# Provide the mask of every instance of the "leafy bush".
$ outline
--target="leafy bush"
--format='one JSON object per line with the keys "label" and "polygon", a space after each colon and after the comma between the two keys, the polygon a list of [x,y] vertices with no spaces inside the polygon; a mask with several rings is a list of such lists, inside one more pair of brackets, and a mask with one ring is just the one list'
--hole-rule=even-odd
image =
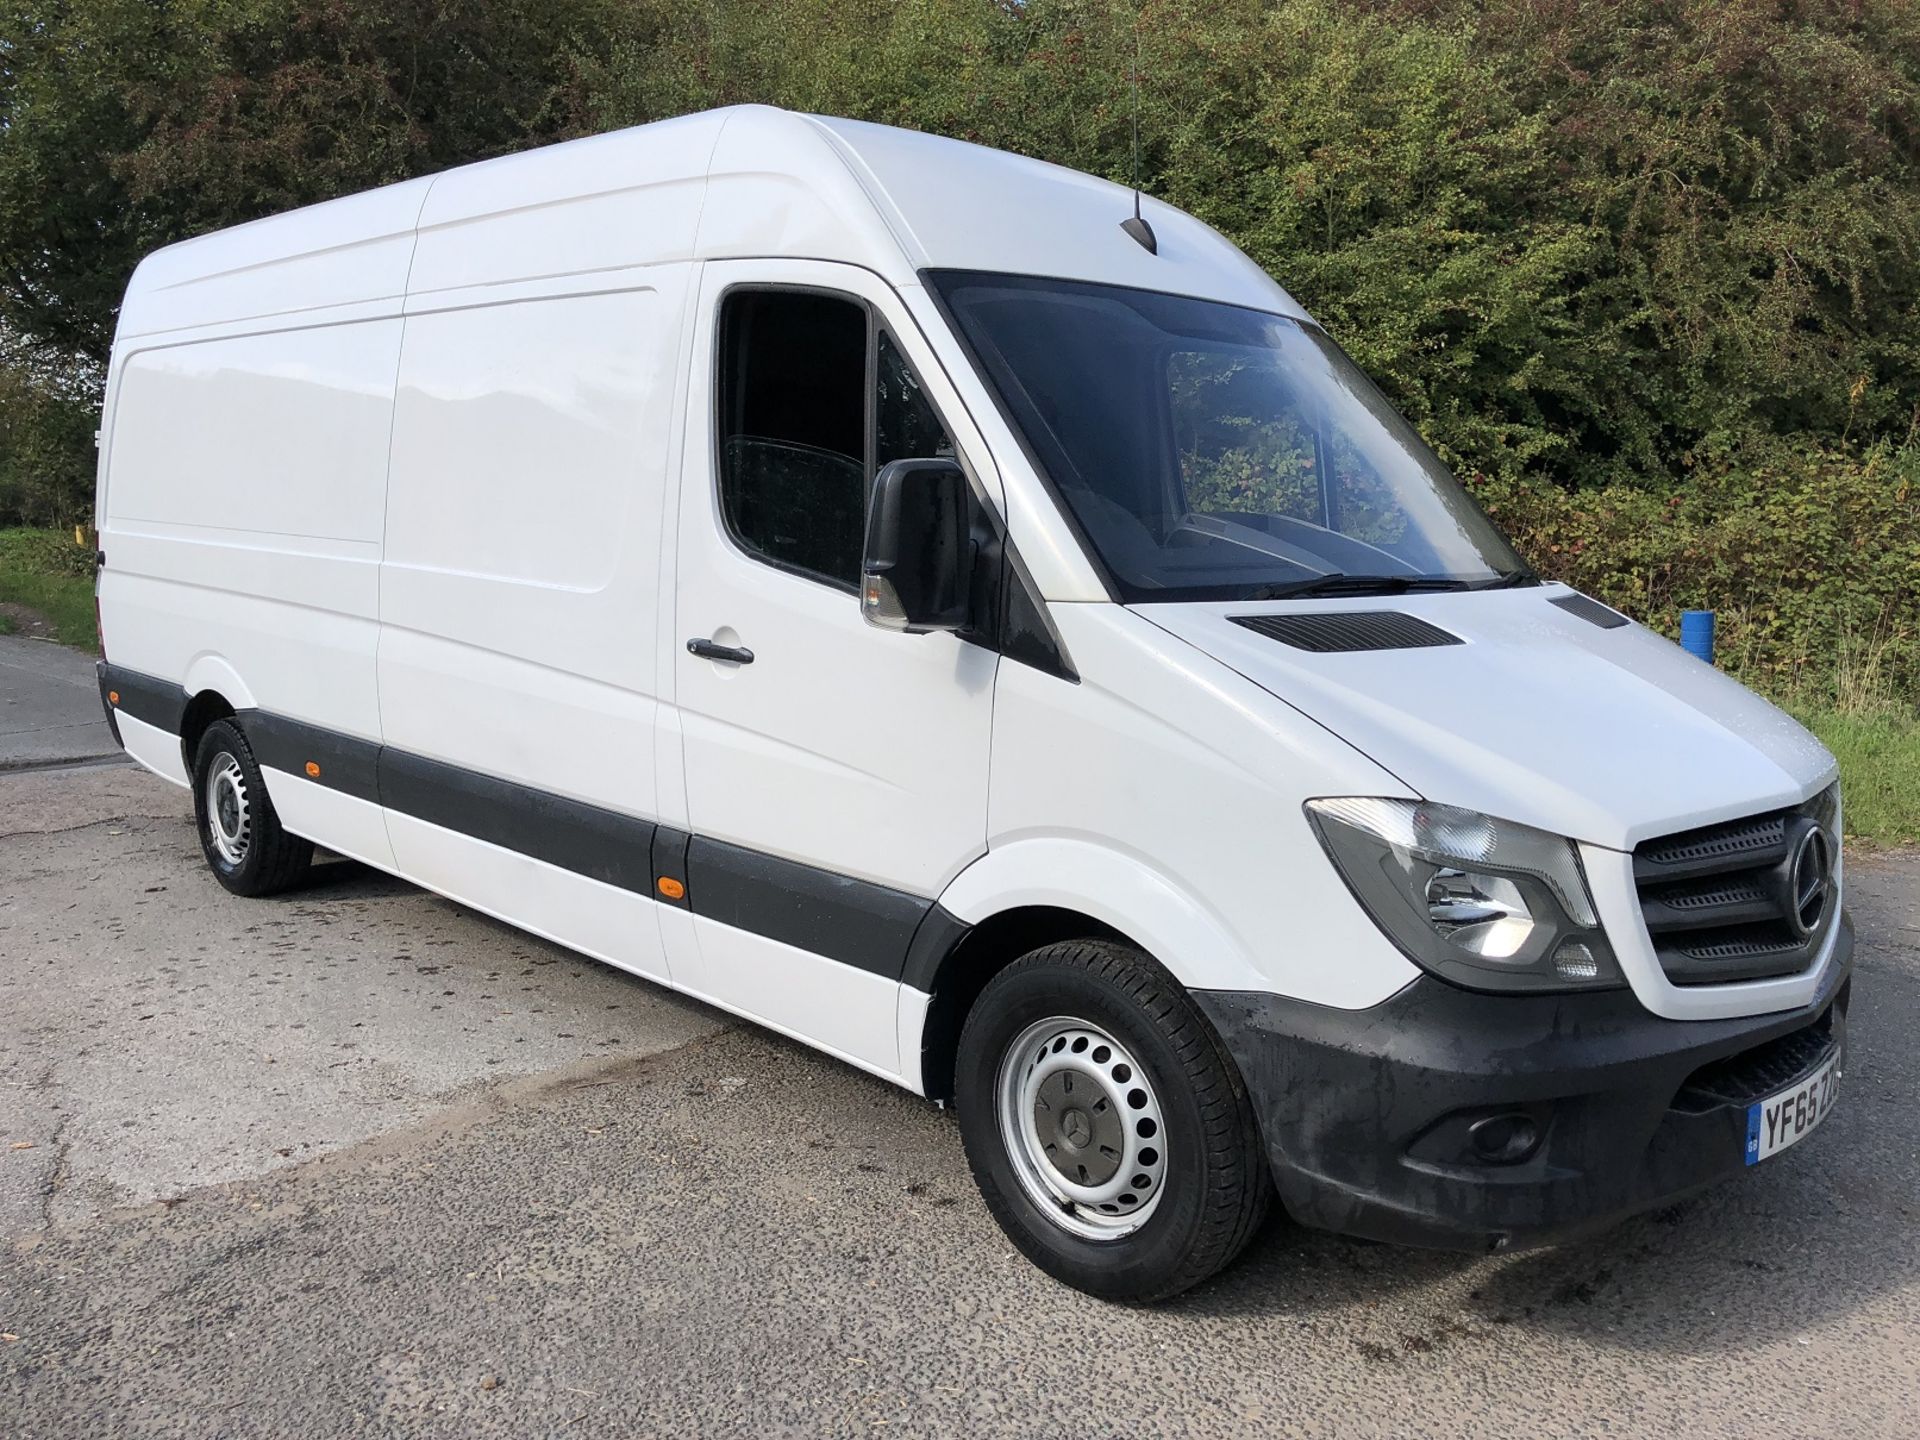
{"label": "leafy bush", "polygon": [[1573,491],[1544,481],[1476,477],[1470,487],[1525,555],[1543,570],[1673,634],[1682,608],[1710,608],[1718,612],[1720,662],[1762,692],[1794,702],[1830,698],[1847,710],[1889,702],[1920,703],[1920,449],[1877,446],[1858,452],[1806,442],[1717,451],[1697,461],[1669,493],[1629,484]]}
{"label": "leafy bush", "polygon": [[0,530],[0,562],[9,568],[56,578],[91,578],[94,573],[94,551],[87,546],[76,544],[71,533],[30,529]]}
{"label": "leafy bush", "polygon": [[[71,532],[0,529],[0,603],[18,604],[40,613],[52,623],[54,636],[64,644],[92,650],[96,642],[96,618],[93,596],[92,549],[74,543]],[[0,633],[11,627],[0,624]],[[11,618],[0,614],[0,622]]]}
{"label": "leafy bush", "polygon": [[[43,359],[0,378],[0,522],[83,519],[93,476],[89,406],[47,374],[104,361],[118,298],[137,257],[158,245],[288,207],[515,149],[721,104],[758,101],[926,129],[1129,180],[1138,103],[1140,182],[1225,231],[1324,322],[1544,565],[1660,624],[1688,604],[1720,609],[1728,665],[1777,695],[1919,695],[1912,507],[1920,376],[1920,7],[1903,0],[789,0],[221,0],[0,0],[0,327]],[[1275,436],[1214,449],[1205,479],[1225,505],[1259,487],[1302,488]]]}
{"label": "leafy bush", "polygon": [[1920,720],[1911,707],[1842,712],[1815,707],[1795,709],[1796,716],[1814,732],[1838,760],[1843,782],[1843,807],[1847,834],[1882,844],[1920,844]]}
{"label": "leafy bush", "polygon": [[33,360],[0,343],[0,521],[56,526],[83,516],[91,497],[94,475],[92,433],[98,421],[92,386],[68,373]]}

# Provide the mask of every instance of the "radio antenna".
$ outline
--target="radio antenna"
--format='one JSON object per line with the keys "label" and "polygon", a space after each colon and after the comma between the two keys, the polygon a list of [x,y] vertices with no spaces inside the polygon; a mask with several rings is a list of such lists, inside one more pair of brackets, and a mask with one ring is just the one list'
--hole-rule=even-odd
{"label": "radio antenna", "polygon": [[1131,72],[1132,104],[1132,182],[1134,205],[1134,215],[1121,223],[1122,230],[1151,254],[1157,254],[1157,239],[1150,225],[1141,215],[1140,112],[1140,53],[1139,8],[1136,3],[1134,32],[1135,46],[1134,60]]}

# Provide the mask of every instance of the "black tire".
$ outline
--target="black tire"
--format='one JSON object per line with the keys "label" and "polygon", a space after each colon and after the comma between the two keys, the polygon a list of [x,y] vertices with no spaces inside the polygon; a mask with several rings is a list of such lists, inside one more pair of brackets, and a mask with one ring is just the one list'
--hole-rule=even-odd
{"label": "black tire", "polygon": [[[1144,953],[1121,943],[1089,940],[1059,943],[1031,952],[991,979],[969,1013],[960,1040],[956,1079],[956,1109],[970,1166],[987,1206],[1014,1244],[1039,1267],[1062,1282],[1099,1298],[1140,1302],[1163,1300],[1208,1279],[1236,1258],[1266,1217],[1273,1195],[1271,1178],[1252,1103],[1237,1068],[1180,983]],[[1130,1232],[1111,1238],[1088,1238],[1071,1230],[1065,1203],[1042,1207],[1022,1175],[1001,1119],[1000,1069],[1021,1036],[1053,1017],[1073,1017],[1111,1036],[1144,1070],[1163,1120],[1164,1171],[1151,1213]]]}
{"label": "black tire", "polygon": [[[204,854],[217,879],[229,892],[248,897],[268,896],[288,889],[304,876],[312,861],[313,843],[287,833],[280,824],[258,766],[241,731],[228,720],[212,723],[202,736],[194,758],[193,773],[196,822]],[[235,775],[246,813],[244,840],[235,857],[224,852],[208,794],[215,771]]]}

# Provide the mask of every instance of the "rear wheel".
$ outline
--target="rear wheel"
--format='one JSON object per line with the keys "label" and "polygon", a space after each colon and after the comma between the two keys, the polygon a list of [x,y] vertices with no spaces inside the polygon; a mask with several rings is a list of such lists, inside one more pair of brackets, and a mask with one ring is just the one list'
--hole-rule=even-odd
{"label": "rear wheel", "polygon": [[1082,941],[1051,945],[1027,955],[989,981],[963,1027],[955,1101],[969,1160],[989,1209],[1021,1251],[1056,1279],[1099,1297],[1144,1301],[1166,1298],[1209,1277],[1232,1260],[1256,1231],[1270,1204],[1270,1179],[1251,1103],[1237,1070],[1181,985],[1143,953],[1116,942]]}
{"label": "rear wheel", "polygon": [[259,769],[241,732],[231,721],[221,720],[208,726],[197,748],[193,772],[196,818],[204,854],[217,879],[230,891],[248,897],[266,896],[287,889],[309,868],[313,851],[311,842],[288,834],[279,823]]}

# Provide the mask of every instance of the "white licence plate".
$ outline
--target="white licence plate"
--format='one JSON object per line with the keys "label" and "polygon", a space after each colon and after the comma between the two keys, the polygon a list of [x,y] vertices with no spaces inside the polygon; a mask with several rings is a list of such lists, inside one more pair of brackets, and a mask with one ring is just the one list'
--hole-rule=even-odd
{"label": "white licence plate", "polygon": [[1804,1081],[1749,1106],[1745,1155],[1746,1165],[1753,1165],[1795,1144],[1819,1125],[1826,1117],[1835,1100],[1841,1075],[1839,1052]]}

